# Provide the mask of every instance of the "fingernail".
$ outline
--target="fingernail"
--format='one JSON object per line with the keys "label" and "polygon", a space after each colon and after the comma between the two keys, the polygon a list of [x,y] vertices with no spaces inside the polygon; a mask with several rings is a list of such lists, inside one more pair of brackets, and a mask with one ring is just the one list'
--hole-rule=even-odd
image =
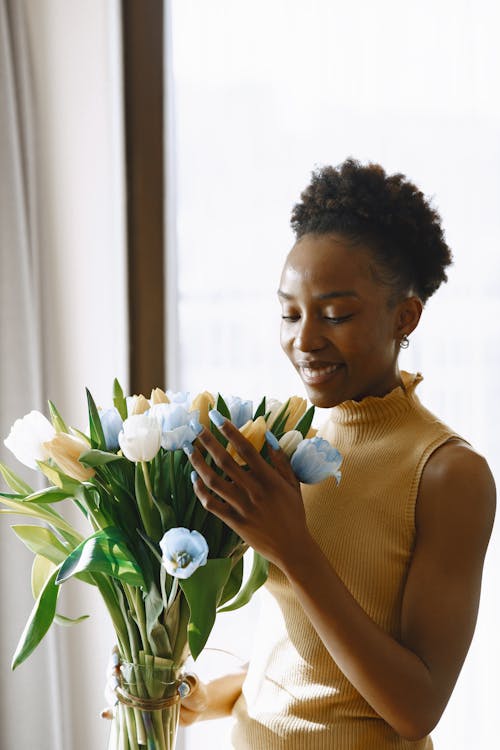
{"label": "fingernail", "polygon": [[270,446],[273,450],[279,450],[280,446],[278,441],[275,435],[269,430],[265,432],[265,436],[266,440]]}
{"label": "fingernail", "polygon": [[190,475],[191,481],[194,485],[198,479],[199,478],[197,472],[193,470]]}
{"label": "fingernail", "polygon": [[186,455],[190,456],[193,454],[194,450],[192,444],[187,441],[183,443],[182,448]]}
{"label": "fingernail", "polygon": [[209,411],[209,416],[211,420],[215,425],[215,426],[219,428],[223,426],[226,420],[226,419],[220,412],[215,409]]}
{"label": "fingernail", "polygon": [[182,699],[183,699],[189,695],[191,691],[191,686],[186,682],[181,682],[178,688],[178,692],[181,698]]}

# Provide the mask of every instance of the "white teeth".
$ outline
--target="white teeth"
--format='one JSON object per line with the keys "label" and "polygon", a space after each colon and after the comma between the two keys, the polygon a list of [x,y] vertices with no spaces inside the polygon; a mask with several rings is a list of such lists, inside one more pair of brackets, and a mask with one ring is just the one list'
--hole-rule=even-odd
{"label": "white teeth", "polygon": [[337,364],[321,367],[312,367],[302,366],[301,368],[302,372],[306,378],[310,378],[332,374],[341,366]]}

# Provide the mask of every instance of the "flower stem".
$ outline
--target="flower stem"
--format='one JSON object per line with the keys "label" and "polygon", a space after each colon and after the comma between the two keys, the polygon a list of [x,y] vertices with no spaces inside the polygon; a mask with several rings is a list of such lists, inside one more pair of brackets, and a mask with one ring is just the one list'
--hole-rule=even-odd
{"label": "flower stem", "polygon": [[153,492],[147,462],[141,460],[141,465],[145,482],[146,487],[148,491],[150,498],[152,506],[153,504]]}
{"label": "flower stem", "polygon": [[[155,526],[153,518],[153,513],[154,509],[151,489],[151,485],[147,463],[142,461],[137,464],[136,471],[136,479],[135,483],[137,506],[146,533],[152,538],[156,538],[155,531]],[[142,476],[144,480],[144,485],[140,479],[140,471],[142,471]]]}
{"label": "flower stem", "polygon": [[175,458],[174,451],[169,451],[170,477],[170,486],[171,492],[172,502],[176,517],[177,517],[178,513],[177,500],[177,494],[175,478]]}
{"label": "flower stem", "polygon": [[178,578],[174,577],[169,595],[166,608],[167,612],[168,612],[174,601],[178,590]]}

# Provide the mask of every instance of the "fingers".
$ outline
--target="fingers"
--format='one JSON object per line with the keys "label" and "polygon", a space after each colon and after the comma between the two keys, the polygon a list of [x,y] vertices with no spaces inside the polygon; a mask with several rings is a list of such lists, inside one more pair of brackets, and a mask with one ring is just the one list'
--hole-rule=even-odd
{"label": "fingers", "polygon": [[[198,449],[190,444],[185,444],[183,448],[196,472],[196,476],[192,476],[195,491],[200,500],[211,499],[214,497],[211,493],[215,493],[220,499],[216,501],[220,504],[221,499],[230,504],[235,503],[241,493],[237,485],[233,482],[217,474],[212,467],[210,467]],[[237,471],[241,471],[228,454],[226,460],[220,459],[220,463],[228,467],[230,472],[232,462],[235,466]],[[232,471],[234,476],[236,471]],[[224,448],[221,449],[226,452]]]}
{"label": "fingers", "polygon": [[[181,701],[180,722],[181,726],[188,726],[200,719],[203,712],[207,710],[208,706],[208,691],[206,685],[200,681],[195,675],[186,675],[186,679],[193,685],[190,693]],[[193,678],[191,681],[189,678]]]}
{"label": "fingers", "polygon": [[273,466],[280,475],[289,483],[296,488],[299,484],[299,483],[294,473],[289,459],[285,452],[281,448],[277,439],[273,433],[268,430],[265,435],[269,448],[268,454]]}
{"label": "fingers", "polygon": [[238,533],[240,533],[239,528],[239,523],[241,520],[240,514],[236,508],[243,500],[238,501],[235,494],[240,491],[233,485],[226,484],[234,488],[230,497],[229,493],[224,493],[228,500],[224,501],[216,494],[209,489],[194,470],[191,476],[195,493],[205,509],[216,516]]}
{"label": "fingers", "polygon": [[192,685],[191,691],[187,696],[182,699],[182,706],[190,711],[200,713],[206,710],[208,706],[208,693],[206,685],[199,680],[195,675],[186,675],[186,682],[189,678],[193,678],[190,681]]}
{"label": "fingers", "polygon": [[192,711],[188,709],[181,705],[179,722],[181,726],[189,726],[196,722],[200,718],[200,714],[198,712]]}
{"label": "fingers", "polygon": [[209,414],[211,420],[220,431],[232,444],[238,454],[248,466],[250,469],[261,470],[262,464],[262,458],[257,450],[253,446],[240,432],[233,424],[216,410],[211,410]]}
{"label": "fingers", "polygon": [[234,481],[240,481],[244,473],[242,469],[231,456],[225,448],[208,429],[204,428],[197,438],[204,448],[208,450],[215,463],[224,473],[228,477]]}

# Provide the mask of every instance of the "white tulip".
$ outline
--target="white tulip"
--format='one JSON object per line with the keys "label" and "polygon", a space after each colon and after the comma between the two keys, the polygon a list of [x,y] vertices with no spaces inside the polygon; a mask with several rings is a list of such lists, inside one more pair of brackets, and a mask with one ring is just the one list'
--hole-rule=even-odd
{"label": "white tulip", "polygon": [[4,445],[12,452],[21,463],[33,469],[38,469],[37,461],[44,461],[48,458],[48,454],[43,444],[53,439],[56,434],[54,427],[48,419],[38,411],[33,410],[22,418],[15,421],[8,436],[4,441]]}
{"label": "white tulip", "polygon": [[298,446],[304,439],[300,431],[296,430],[291,430],[284,434],[278,442],[280,447],[285,453],[289,457],[294,453]]}
{"label": "white tulip", "polygon": [[266,413],[270,413],[266,421],[269,429],[271,429],[275,421],[278,414],[283,406],[282,402],[274,398],[266,398]]}
{"label": "white tulip", "polygon": [[161,425],[157,419],[145,414],[137,414],[127,418],[123,423],[123,428],[118,437],[119,444],[124,456],[131,461],[137,462],[144,461],[149,461],[153,459],[159,451],[161,442]]}

